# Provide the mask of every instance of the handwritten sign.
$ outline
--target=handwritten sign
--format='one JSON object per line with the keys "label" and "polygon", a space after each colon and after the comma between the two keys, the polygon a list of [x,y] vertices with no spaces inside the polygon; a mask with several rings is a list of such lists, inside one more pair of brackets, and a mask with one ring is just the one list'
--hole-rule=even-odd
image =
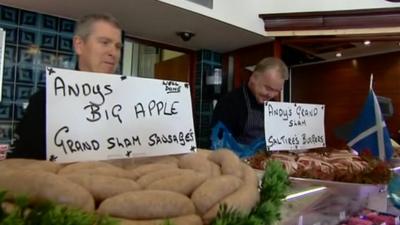
{"label": "handwritten sign", "polygon": [[269,150],[296,150],[321,147],[325,147],[324,114],[325,114],[324,105],[290,103],[278,102],[266,102],[264,107],[265,121],[265,131],[266,145]]}
{"label": "handwritten sign", "polygon": [[196,143],[194,131],[190,93],[190,88],[188,83],[105,74],[76,71],[52,68],[47,67],[46,72],[47,87],[46,91],[47,101],[46,107],[47,117],[47,159],[52,161],[63,162],[98,160],[187,153],[196,150]]}

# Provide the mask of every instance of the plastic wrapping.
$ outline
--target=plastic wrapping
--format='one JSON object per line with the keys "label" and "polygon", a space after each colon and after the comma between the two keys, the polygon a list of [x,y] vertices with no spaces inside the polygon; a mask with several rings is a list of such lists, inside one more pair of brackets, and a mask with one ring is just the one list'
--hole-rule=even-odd
{"label": "plastic wrapping", "polygon": [[242,144],[236,141],[232,134],[228,129],[222,122],[218,122],[212,129],[211,134],[211,149],[216,150],[214,149],[226,148],[230,149],[236,153],[240,158],[244,158],[249,157],[255,155],[257,151],[265,149],[265,138],[261,138],[257,139],[248,145]]}

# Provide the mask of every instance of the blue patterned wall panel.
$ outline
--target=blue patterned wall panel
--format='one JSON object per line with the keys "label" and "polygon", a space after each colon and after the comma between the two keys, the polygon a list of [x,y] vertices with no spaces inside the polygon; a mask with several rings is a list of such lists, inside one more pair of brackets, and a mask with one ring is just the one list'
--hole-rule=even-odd
{"label": "blue patterned wall panel", "polygon": [[0,105],[0,120],[10,120],[11,122],[12,118],[12,110],[13,104],[10,102],[1,102]]}
{"label": "blue patterned wall panel", "polygon": [[221,67],[222,61],[221,54],[207,50],[201,50],[197,52],[196,72],[195,87],[195,103],[198,107],[195,108],[194,119],[195,123],[196,135],[196,139],[199,147],[206,148],[210,148],[210,140],[209,140],[211,129],[211,125],[212,113],[213,109],[212,100],[207,92],[207,87],[205,83],[206,76],[210,75],[215,67]]}
{"label": "blue patterned wall panel", "polygon": [[12,137],[12,132],[13,128],[12,126],[12,122],[3,121],[1,122],[0,123],[0,141],[3,143],[10,143],[10,141]]}
{"label": "blue patterned wall panel", "polygon": [[36,74],[36,83],[38,87],[45,87],[45,82],[46,82],[45,78],[46,73],[45,69],[39,68],[38,69],[37,68],[35,72]]}
{"label": "blue patterned wall panel", "polygon": [[28,48],[24,48],[20,47],[18,51],[18,63],[21,64],[33,64],[33,59],[34,57],[32,53],[30,53]]}
{"label": "blue patterned wall panel", "polygon": [[42,15],[41,18],[41,29],[44,30],[52,32],[58,32],[59,22],[59,18],[53,16],[47,15]]}
{"label": "blue patterned wall panel", "polygon": [[14,80],[15,74],[15,66],[12,64],[5,64],[3,70],[3,81],[6,82],[15,82],[15,78]]}
{"label": "blue patterned wall panel", "polygon": [[17,25],[18,23],[18,16],[19,10],[14,8],[3,6],[1,6],[0,11],[0,18],[3,23],[5,23]]}
{"label": "blue patterned wall panel", "polygon": [[42,50],[41,53],[41,60],[40,64],[47,66],[57,66],[58,60],[58,59],[55,52],[48,51]]}
{"label": "blue patterned wall panel", "polygon": [[39,64],[41,59],[40,58],[40,52],[36,49],[23,47],[19,47],[18,52],[18,64],[21,65],[29,65],[31,66],[35,64]]}
{"label": "blue patterned wall panel", "polygon": [[57,43],[58,35],[54,33],[41,33],[40,38],[40,48],[44,49],[55,50],[57,49]]}
{"label": "blue patterned wall panel", "polygon": [[60,51],[69,52],[73,52],[73,49],[72,36],[60,36],[59,39],[59,43],[58,48]]}
{"label": "blue patterned wall panel", "polygon": [[33,67],[27,66],[18,66],[16,77],[16,82],[19,83],[23,83],[27,84],[34,85],[35,77],[34,71]]}
{"label": "blue patterned wall panel", "polygon": [[201,60],[203,61],[206,60],[212,60],[212,52],[208,50],[203,50],[202,52],[202,56]]}
{"label": "blue patterned wall panel", "polygon": [[6,41],[2,94],[3,100],[0,104],[0,141],[9,143],[14,134],[14,128],[23,115],[23,105],[26,105],[31,95],[41,88],[45,88],[45,74],[44,70],[46,65],[74,69],[76,59],[73,52],[72,39],[75,26],[75,21],[25,10],[0,5],[0,27],[6,31]]}
{"label": "blue patterned wall panel", "polygon": [[13,46],[7,45],[6,44],[4,55],[4,64],[7,65],[14,64],[16,61],[17,53],[16,55],[16,50],[17,48]]}
{"label": "blue patterned wall panel", "polygon": [[15,101],[18,102],[28,102],[30,97],[35,91],[35,90],[34,86],[30,85],[20,84],[16,84]]}
{"label": "blue patterned wall panel", "polygon": [[73,69],[75,68],[75,63],[76,59],[75,55],[71,54],[59,54],[58,57],[58,65],[60,68]]}
{"label": "blue patterned wall panel", "polygon": [[33,12],[24,10],[21,10],[20,13],[19,25],[22,26],[27,27],[31,27],[35,28],[38,27],[39,22],[38,19],[39,18],[38,13]]}
{"label": "blue patterned wall panel", "polygon": [[14,114],[14,120],[17,121],[21,120],[23,118],[24,112],[23,103],[21,102],[17,102],[15,103]]}
{"label": "blue patterned wall panel", "polygon": [[18,35],[17,30],[18,30],[17,26],[8,25],[2,24],[0,24],[0,27],[6,31],[6,42],[7,44],[11,44],[16,45],[17,43],[17,39]]}
{"label": "blue patterned wall panel", "polygon": [[75,21],[70,20],[61,18],[60,21],[60,33],[66,33],[70,34],[74,32],[75,26]]}
{"label": "blue patterned wall panel", "polygon": [[2,94],[2,102],[13,102],[14,92],[14,83],[6,82],[3,83]]}
{"label": "blue patterned wall panel", "polygon": [[213,52],[212,57],[212,61],[221,65],[222,65],[222,55],[219,53]]}
{"label": "blue patterned wall panel", "polygon": [[209,64],[205,63],[201,64],[203,65],[202,73],[203,77],[202,75],[203,79],[203,83],[205,81],[204,76],[210,75],[212,72],[213,66]]}
{"label": "blue patterned wall panel", "polygon": [[19,44],[21,45],[30,46],[34,44],[35,45],[37,45],[39,42],[39,33],[37,30],[33,30],[24,28],[20,28],[19,31]]}

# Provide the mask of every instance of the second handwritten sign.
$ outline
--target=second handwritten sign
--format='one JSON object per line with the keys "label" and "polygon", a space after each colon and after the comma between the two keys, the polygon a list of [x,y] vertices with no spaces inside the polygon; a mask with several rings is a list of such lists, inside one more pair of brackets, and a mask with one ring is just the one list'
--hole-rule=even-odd
{"label": "second handwritten sign", "polygon": [[278,102],[266,102],[264,110],[265,116],[265,131],[266,145],[269,150],[296,150],[321,147],[325,146],[324,115],[325,112],[324,105],[312,104],[302,104]]}

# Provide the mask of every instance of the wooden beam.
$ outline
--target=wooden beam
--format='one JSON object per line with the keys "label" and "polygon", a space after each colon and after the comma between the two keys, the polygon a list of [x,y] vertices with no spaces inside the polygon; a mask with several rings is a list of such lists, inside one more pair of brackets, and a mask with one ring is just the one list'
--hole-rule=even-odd
{"label": "wooden beam", "polygon": [[342,29],[336,29],[314,30],[299,30],[293,31],[295,30],[287,31],[267,31],[265,35],[268,36],[272,37],[295,36],[316,36],[349,35],[376,35],[374,34],[381,35],[386,35],[399,34],[400,32],[400,25],[397,27],[373,28],[364,28]]}
{"label": "wooden beam", "polygon": [[400,26],[400,8],[387,8],[383,9],[352,10],[338,11],[311,12],[303,13],[290,13],[268,14],[261,14],[258,16],[264,20],[264,26],[266,31],[287,31],[310,30],[348,29],[361,28],[372,28],[393,27]]}
{"label": "wooden beam", "polygon": [[354,35],[348,36],[326,36],[304,37],[292,37],[280,38],[282,44],[305,44],[326,43],[335,43],[362,42],[366,40],[377,42],[375,41],[382,42],[387,42],[400,41],[400,34],[395,34],[397,35],[387,35],[383,36],[379,35],[362,35],[352,36]]}

